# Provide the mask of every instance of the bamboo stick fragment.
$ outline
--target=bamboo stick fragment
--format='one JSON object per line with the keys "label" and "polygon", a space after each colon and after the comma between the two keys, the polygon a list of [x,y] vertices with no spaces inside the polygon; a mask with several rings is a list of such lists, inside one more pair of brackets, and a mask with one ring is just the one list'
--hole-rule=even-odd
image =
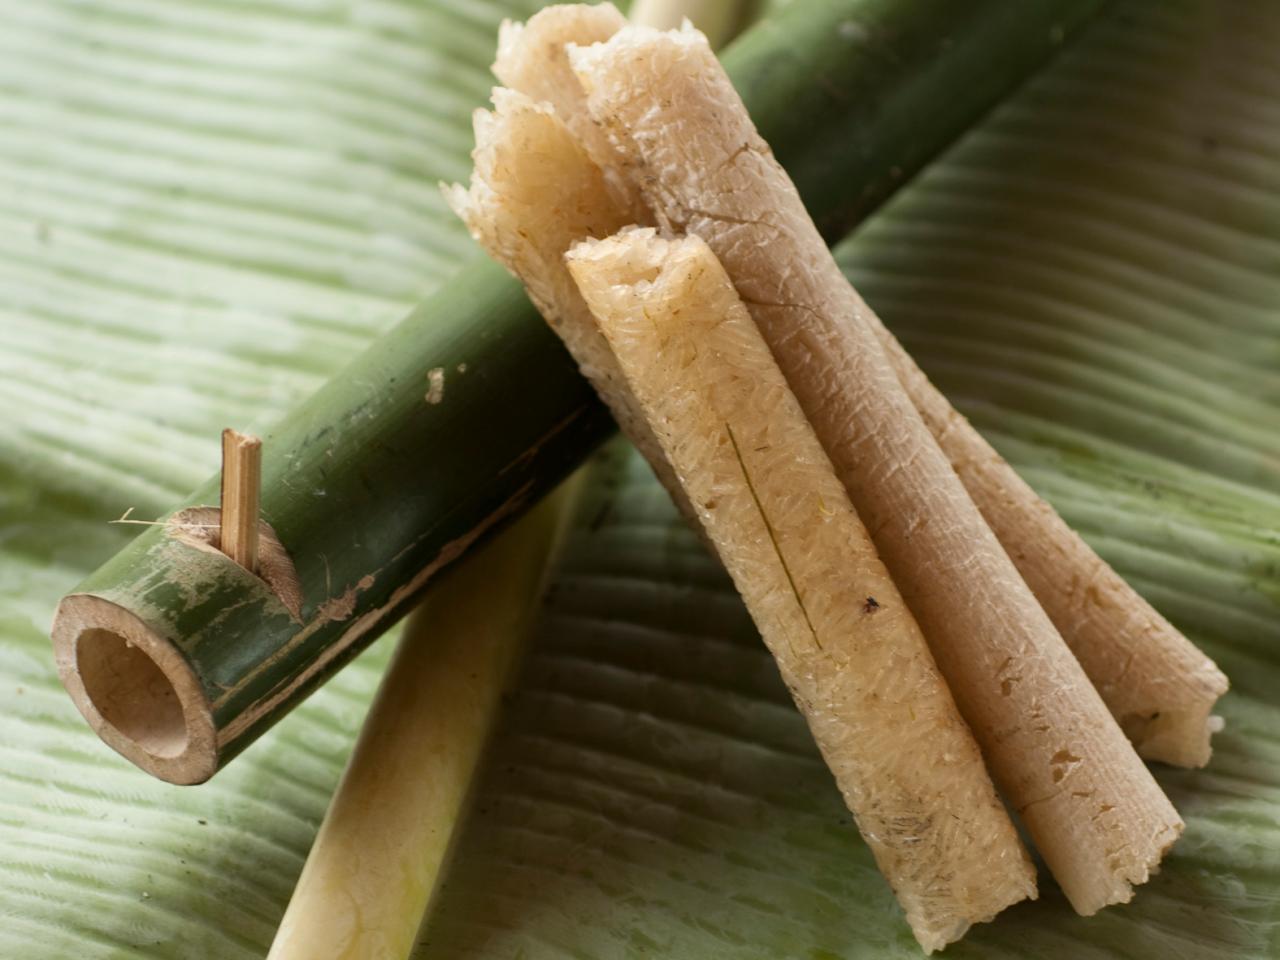
{"label": "bamboo stick fragment", "polygon": [[253,573],[258,572],[259,520],[259,506],[261,482],[261,438],[226,428],[222,434],[222,464],[219,525],[220,549],[238,564]]}
{"label": "bamboo stick fragment", "polygon": [[505,532],[442,576],[410,619],[373,702],[340,783],[328,809],[268,955],[268,960],[388,960],[410,956],[422,918],[438,889],[454,844],[462,829],[466,802],[501,702],[535,615],[575,482],[573,478]]}
{"label": "bamboo stick fragment", "polygon": [[1140,760],[995,537],[895,376],[866,316],[868,309],[841,274],[788,177],[757,133],[732,85],[702,36],[692,29],[667,33],[629,26],[602,44],[570,49],[570,61],[587,91],[589,110],[624,155],[660,223],[701,236],[717,255],[757,323],[927,639],[963,713],[976,734],[997,782],[1013,805],[1076,911],[1086,915],[1132,897],[1132,885],[1146,881],[1182,830],[1182,821]]}
{"label": "bamboo stick fragment", "polygon": [[1185,767],[1203,767],[1211,756],[1210,736],[1222,721],[1210,715],[1216,702],[1228,689],[1228,680],[1218,667],[1118,575],[1017,473],[943,396],[878,318],[868,310],[867,315],[899,379],[986,520],[1141,756]]}
{"label": "bamboo stick fragment", "polygon": [[604,331],[683,486],[778,664],[878,864],[896,894],[922,947],[937,950],[1010,904],[1035,895],[1034,872],[923,638],[781,372],[713,253],[696,237],[668,242],[647,228],[577,245],[567,256],[569,268]]}

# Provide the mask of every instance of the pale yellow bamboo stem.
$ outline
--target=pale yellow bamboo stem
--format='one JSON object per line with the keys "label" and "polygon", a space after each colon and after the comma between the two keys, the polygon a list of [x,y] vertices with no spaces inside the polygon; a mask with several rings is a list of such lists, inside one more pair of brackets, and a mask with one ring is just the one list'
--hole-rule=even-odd
{"label": "pale yellow bamboo stem", "polygon": [[571,492],[563,487],[492,542],[447,570],[411,618],[366,719],[345,772],[324,819],[269,954],[269,960],[395,960],[409,956],[421,921],[434,895],[462,825],[464,805],[513,668],[539,605],[545,576]]}
{"label": "pale yellow bamboo stem", "polygon": [[1010,904],[1035,894],[1034,871],[991,784],[981,757],[921,634],[767,347],[713,253],[697,238],[663,241],[650,230],[632,230],[609,240],[579,244],[568,256],[569,267],[617,355],[632,388],[773,655],[883,873],[903,906],[916,937],[927,950],[939,949]]}
{"label": "pale yellow bamboo stem", "polygon": [[702,36],[695,31],[666,32],[627,27],[602,44],[569,49],[570,61],[588,94],[588,108],[622,153],[660,223],[703,237],[723,264],[753,316],[920,625],[1000,784],[1075,908],[1084,915],[1132,896],[1132,884],[1144,882],[1183,828],[1181,820],[1140,760],[983,518],[898,381],[868,319],[869,310],[845,280],[808,216],[793,185],[755,130],[737,94]]}
{"label": "pale yellow bamboo stem", "polygon": [[221,508],[219,518],[220,549],[238,564],[256,574],[258,567],[259,521],[259,507],[261,478],[261,441],[258,437],[241,433],[229,428],[222,432]]}

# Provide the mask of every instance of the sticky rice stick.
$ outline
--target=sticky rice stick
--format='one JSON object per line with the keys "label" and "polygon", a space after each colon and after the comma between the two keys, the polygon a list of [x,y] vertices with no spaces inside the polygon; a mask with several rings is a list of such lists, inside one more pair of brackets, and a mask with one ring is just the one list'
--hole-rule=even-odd
{"label": "sticky rice stick", "polygon": [[916,937],[927,950],[938,949],[1010,904],[1035,894],[1034,872],[926,644],[805,417],[727,276],[705,243],[693,237],[670,242],[639,228],[607,240],[580,244],[567,256],[570,271],[613,347],[630,385],[770,649],[884,875],[897,895]]}
{"label": "sticky rice stick", "polygon": [[904,391],[879,344],[866,307],[839,271],[792,184],[755,130],[727,76],[699,32],[627,27],[602,44],[569,48],[570,62],[587,92],[589,110],[627,160],[658,221],[702,237],[715,252],[745,302],[923,631],[962,712],[977,736],[997,783],[1012,803],[1075,909],[1084,915],[1132,897],[1132,884],[1145,882],[1182,830],[1182,821],[1138,757],[981,515]]}
{"label": "sticky rice stick", "polygon": [[1121,727],[1143,757],[1186,767],[1204,766],[1211,754],[1210,734],[1221,722],[1210,713],[1229,685],[1221,671],[1101,559],[950,404],[874,314],[866,314],[905,389],[1018,570],[1072,650]]}
{"label": "sticky rice stick", "polygon": [[[933,386],[874,314],[866,313],[904,388],[1006,552],[1141,756],[1182,766],[1202,766],[1210,759],[1210,733],[1221,721],[1210,713],[1227,686],[1225,675],[1119,576],[1017,475]],[[523,28],[505,26],[496,71],[508,85],[532,97],[553,102],[556,111],[601,167],[619,206],[619,220],[638,204],[638,189],[625,174],[626,160],[588,114],[585,94],[572,71],[563,47],[570,42],[585,46],[608,38],[625,24],[610,6],[571,5],[545,8]]]}

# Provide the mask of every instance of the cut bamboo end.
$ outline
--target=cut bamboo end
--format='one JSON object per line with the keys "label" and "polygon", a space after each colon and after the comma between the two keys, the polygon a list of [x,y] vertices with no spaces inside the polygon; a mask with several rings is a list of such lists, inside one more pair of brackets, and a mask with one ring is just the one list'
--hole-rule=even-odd
{"label": "cut bamboo end", "polygon": [[213,710],[186,658],[134,613],[101,597],[75,593],[63,599],[55,615],[52,637],[58,676],[78,709],[102,740],[139,767],[167,782],[186,785],[203,782],[213,775],[219,765]]}
{"label": "cut bamboo end", "polygon": [[220,549],[239,565],[256,574],[258,569],[259,523],[259,509],[261,478],[261,455],[262,441],[257,437],[227,428],[222,433],[222,465],[220,529]]}

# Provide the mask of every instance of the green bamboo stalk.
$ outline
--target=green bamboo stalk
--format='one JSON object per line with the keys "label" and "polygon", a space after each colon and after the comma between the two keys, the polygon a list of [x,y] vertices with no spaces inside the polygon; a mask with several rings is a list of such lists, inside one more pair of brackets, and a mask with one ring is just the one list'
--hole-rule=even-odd
{"label": "green bamboo stalk", "polygon": [[829,243],[835,243],[1072,38],[1105,5],[1105,1],[1020,0],[1011,3],[940,0],[851,0],[820,2],[793,4],[740,36],[721,59],[760,132],[795,183],[813,219]]}
{"label": "green bamboo stalk", "polygon": [[150,527],[61,602],[52,630],[60,675],[83,714],[108,744],[153,774],[180,784],[205,780],[409,609],[429,578],[478,539],[536,502],[609,433],[611,422],[548,328],[531,316],[522,290],[488,261],[476,261],[264,437],[262,467],[261,579],[204,541],[216,526],[217,511],[186,509],[218,501],[218,479],[211,479],[163,524]]}
{"label": "green bamboo stalk", "polygon": [[[432,576],[477,541],[519,514],[570,472],[610,432],[609,418],[515,282],[487,260],[473,262],[264,437],[260,577],[219,553],[214,542],[218,480],[214,478],[85,580],[59,606],[52,634],[61,678],[87,720],[109,745],[154,775],[178,783],[198,783],[214,773],[408,610]],[[725,63],[764,134],[791,171],[811,211],[832,237],[861,218],[1028,73],[1102,5],[1102,0],[1041,0],[1011,5],[1001,0],[810,0],[759,22],[728,50]]]}

